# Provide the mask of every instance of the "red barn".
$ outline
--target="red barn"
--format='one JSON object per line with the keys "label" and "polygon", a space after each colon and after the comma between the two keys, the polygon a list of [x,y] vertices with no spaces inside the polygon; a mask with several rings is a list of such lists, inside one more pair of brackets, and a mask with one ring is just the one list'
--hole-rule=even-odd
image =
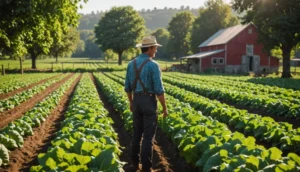
{"label": "red barn", "polygon": [[272,57],[263,51],[263,45],[257,42],[258,36],[257,29],[254,24],[250,24],[246,25],[238,25],[220,30],[208,39],[199,45],[200,53],[195,54],[181,58],[181,60],[188,59],[189,69],[195,72],[198,71],[202,72],[210,70],[215,71],[230,73],[244,73],[253,72],[257,73],[262,72],[274,72],[278,71],[279,65],[279,59]]}

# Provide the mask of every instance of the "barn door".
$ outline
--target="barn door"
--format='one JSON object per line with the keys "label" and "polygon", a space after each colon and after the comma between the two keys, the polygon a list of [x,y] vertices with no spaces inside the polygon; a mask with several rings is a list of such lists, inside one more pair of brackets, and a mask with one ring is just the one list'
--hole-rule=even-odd
{"label": "barn door", "polygon": [[253,56],[253,71],[255,72],[259,72],[260,60],[260,56]]}
{"label": "barn door", "polygon": [[243,55],[242,58],[241,71],[245,73],[249,72],[249,56],[245,55]]}

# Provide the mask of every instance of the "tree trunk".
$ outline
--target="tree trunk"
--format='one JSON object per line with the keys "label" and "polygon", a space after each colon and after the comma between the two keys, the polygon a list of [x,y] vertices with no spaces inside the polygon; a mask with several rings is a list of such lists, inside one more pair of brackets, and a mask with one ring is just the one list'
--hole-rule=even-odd
{"label": "tree trunk", "polygon": [[20,65],[20,73],[23,74],[23,70],[22,59],[23,58],[19,57]]}
{"label": "tree trunk", "polygon": [[119,51],[121,52],[118,52],[118,64],[121,65],[122,65],[122,57],[123,51]]}
{"label": "tree trunk", "polygon": [[56,61],[57,64],[58,62],[58,54],[55,55]]}
{"label": "tree trunk", "polygon": [[31,54],[32,62],[32,69],[36,69],[36,64],[37,54],[33,53]]}
{"label": "tree trunk", "polygon": [[290,53],[292,48],[282,48],[283,56],[283,65],[282,78],[288,78],[292,77],[290,71]]}

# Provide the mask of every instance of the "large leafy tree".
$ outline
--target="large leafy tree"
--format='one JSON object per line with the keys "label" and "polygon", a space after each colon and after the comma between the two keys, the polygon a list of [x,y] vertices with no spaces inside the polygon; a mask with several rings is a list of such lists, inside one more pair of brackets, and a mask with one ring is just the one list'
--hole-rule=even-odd
{"label": "large leafy tree", "polygon": [[290,57],[292,49],[300,42],[300,4],[299,0],[239,0],[233,0],[233,8],[239,12],[247,11],[247,14],[242,18],[244,23],[248,23],[252,22],[256,25],[259,32],[259,41],[263,43],[267,52],[273,48],[279,48],[282,50],[283,60],[283,68],[282,77],[291,77],[290,68]]}
{"label": "large leafy tree", "polygon": [[118,54],[118,61],[119,65],[122,65],[122,55],[124,51],[130,48],[134,47],[137,41],[141,39],[145,32],[144,19],[130,6],[125,6],[123,7],[114,7],[109,11],[101,18],[98,24],[95,28],[96,39],[96,43],[100,46],[103,52],[109,49],[111,49]]}
{"label": "large leafy tree", "polygon": [[168,27],[168,30],[170,34],[170,38],[167,46],[168,52],[169,52],[171,56],[175,56],[178,57],[183,56],[189,53],[190,51],[190,36],[191,38],[190,32],[192,25],[194,21],[194,16],[191,12],[187,11],[182,12],[178,13],[170,20]]}
{"label": "large leafy tree", "polygon": [[170,34],[167,29],[163,28],[160,28],[158,29],[150,35],[156,36],[157,42],[161,44],[162,46],[162,47],[158,49],[158,51],[156,55],[159,58],[166,58],[167,56],[167,46],[170,36]]}
{"label": "large leafy tree", "polygon": [[76,50],[78,42],[79,42],[79,32],[74,28],[69,28],[68,32],[65,33],[62,37],[62,41],[59,42],[59,41],[53,43],[50,49],[50,55],[56,58],[56,62],[58,62],[58,57],[61,56],[65,56],[71,54]]}
{"label": "large leafy tree", "polygon": [[204,8],[199,9],[199,16],[196,18],[192,28],[191,44],[192,50],[195,53],[199,52],[199,50],[198,46],[219,30],[224,28],[236,25],[239,23],[237,18],[236,17],[232,15],[231,8],[228,4],[224,3],[223,0],[208,0],[205,4]]}
{"label": "large leafy tree", "polygon": [[64,1],[50,0],[45,1],[43,0],[7,0],[3,1],[0,1],[0,50],[4,55],[17,56],[21,57],[28,53],[30,54],[33,60],[32,68],[36,68],[35,61],[37,55],[49,53],[49,49],[54,40],[61,41],[63,32],[66,32],[69,26],[76,26],[78,22],[79,16],[77,12],[78,4],[81,0],[68,0]]}

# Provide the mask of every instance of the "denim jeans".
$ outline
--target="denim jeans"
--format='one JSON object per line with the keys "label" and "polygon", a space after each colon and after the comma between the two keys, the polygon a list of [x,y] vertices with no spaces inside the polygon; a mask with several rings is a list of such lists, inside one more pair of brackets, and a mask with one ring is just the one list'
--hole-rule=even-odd
{"label": "denim jeans", "polygon": [[[155,135],[157,124],[157,101],[155,95],[150,96],[148,95],[136,95],[133,99],[133,124],[134,132],[133,130],[132,150],[131,155],[132,161],[134,165],[139,165],[139,158],[141,161],[143,171],[144,170],[149,170],[152,166],[153,143]],[[141,148],[140,143],[142,139]]]}

